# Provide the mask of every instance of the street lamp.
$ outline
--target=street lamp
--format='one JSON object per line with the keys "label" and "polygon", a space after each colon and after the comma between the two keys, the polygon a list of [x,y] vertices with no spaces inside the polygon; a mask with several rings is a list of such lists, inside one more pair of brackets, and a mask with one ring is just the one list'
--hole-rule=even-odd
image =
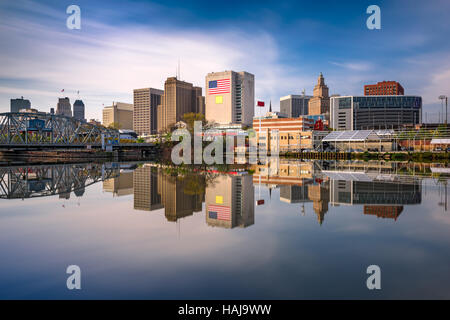
{"label": "street lamp", "polygon": [[443,114],[443,109],[444,99],[445,101],[446,108],[445,117],[445,123],[447,126],[447,111],[448,101],[448,97],[444,95],[440,95],[439,97],[440,101],[441,99],[442,111]]}

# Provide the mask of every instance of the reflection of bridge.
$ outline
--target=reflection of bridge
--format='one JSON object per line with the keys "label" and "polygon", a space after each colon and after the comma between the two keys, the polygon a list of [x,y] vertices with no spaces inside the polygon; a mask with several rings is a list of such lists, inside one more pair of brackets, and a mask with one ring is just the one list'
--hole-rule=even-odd
{"label": "reflection of bridge", "polygon": [[119,176],[119,167],[115,166],[107,166],[103,164],[95,163],[88,164],[40,165],[5,167],[0,167],[0,198],[5,199],[18,199],[40,197],[56,195],[64,195],[69,196],[72,191],[78,196],[83,195],[85,187],[104,180]]}
{"label": "reflection of bridge", "polygon": [[87,145],[98,146],[102,145],[102,135],[115,139],[119,137],[118,131],[114,129],[110,129],[83,122],[71,117],[49,114],[40,112],[36,113],[22,113],[0,113],[0,146],[17,147],[37,146],[42,147],[82,147]]}

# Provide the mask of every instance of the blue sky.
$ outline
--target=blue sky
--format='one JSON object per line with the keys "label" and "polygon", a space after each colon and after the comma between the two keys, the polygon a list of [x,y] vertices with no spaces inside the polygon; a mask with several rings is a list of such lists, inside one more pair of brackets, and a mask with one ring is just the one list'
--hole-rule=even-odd
{"label": "blue sky", "polygon": [[[299,94],[304,87],[309,95],[321,71],[332,94],[363,95],[363,84],[386,80],[397,80],[405,87],[405,94],[424,96],[424,118],[436,119],[441,106],[437,97],[442,94],[450,95],[450,22],[448,18],[450,2],[446,0],[422,1],[232,1],[223,2],[203,1],[8,1],[0,0],[0,111],[9,111],[9,98],[24,96],[31,100],[33,107],[46,111],[55,106],[61,89],[73,100],[77,98],[77,90],[87,106],[87,117],[101,119],[102,104],[109,105],[113,101],[132,102],[132,89],[147,87],[162,88],[165,78],[175,75],[176,66],[180,60],[182,79],[204,87],[206,72],[227,70],[246,71],[255,74],[257,98],[272,102],[274,109],[278,109],[280,97],[289,94]],[[81,7],[81,30],[66,29],[66,7],[75,3]],[[367,30],[366,25],[366,7],[376,3],[381,9],[381,30]]]}

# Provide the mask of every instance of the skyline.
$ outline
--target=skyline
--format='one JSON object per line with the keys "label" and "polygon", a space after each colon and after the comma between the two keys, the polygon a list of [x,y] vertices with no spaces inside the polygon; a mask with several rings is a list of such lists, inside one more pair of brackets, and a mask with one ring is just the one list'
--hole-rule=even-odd
{"label": "skyline", "polygon": [[228,70],[244,70],[255,74],[256,100],[272,101],[274,110],[279,111],[279,98],[291,94],[300,94],[303,87],[310,96],[318,74],[323,73],[332,94],[351,95],[363,95],[364,84],[372,84],[385,80],[399,81],[405,89],[405,95],[421,95],[424,101],[423,114],[438,113],[440,109],[439,94],[449,95],[450,79],[450,44],[443,41],[450,30],[450,23],[445,20],[445,10],[450,4],[443,1],[434,1],[440,5],[433,6],[418,2],[400,1],[393,3],[378,1],[381,11],[381,30],[368,30],[365,25],[368,15],[365,10],[372,2],[320,3],[268,2],[265,8],[256,7],[254,1],[240,2],[241,11],[233,10],[234,0],[227,7],[215,8],[202,1],[193,3],[133,1],[122,4],[115,3],[78,1],[81,11],[81,30],[66,29],[66,7],[72,3],[50,1],[19,1],[0,4],[1,42],[11,44],[0,49],[0,112],[9,111],[9,99],[23,96],[31,101],[32,106],[48,112],[51,107],[55,107],[62,88],[72,102],[76,99],[78,89],[86,108],[86,118],[100,118],[102,107],[116,101],[133,103],[133,89],[147,87],[162,88],[167,77],[175,75],[179,60],[181,65],[181,79],[203,88],[206,73]]}

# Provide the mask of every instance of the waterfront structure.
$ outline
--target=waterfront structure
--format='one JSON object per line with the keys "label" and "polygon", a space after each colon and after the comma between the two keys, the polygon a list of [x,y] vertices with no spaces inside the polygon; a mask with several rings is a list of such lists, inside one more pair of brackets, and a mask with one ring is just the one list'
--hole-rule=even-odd
{"label": "waterfront structure", "polygon": [[320,73],[317,84],[315,86],[313,92],[313,97],[309,99],[308,106],[308,115],[325,115],[329,118],[330,107],[330,103],[329,90],[325,83],[324,76]]}
{"label": "waterfront structure", "polygon": [[279,117],[270,118],[266,117],[262,119],[254,118],[253,123],[253,128],[256,133],[256,142],[259,148],[275,151],[291,151],[303,149],[315,149],[320,143],[320,139],[327,135],[327,132],[321,131],[314,131],[315,120],[309,116],[302,116],[297,118],[277,118]]}
{"label": "waterfront structure", "polygon": [[161,103],[161,98],[165,91],[157,89],[151,88],[144,88],[142,89],[136,89],[133,91],[134,101],[133,124],[133,128],[135,132],[139,135],[147,135],[156,134],[158,130],[157,125],[157,108]]}
{"label": "waterfront structure", "polygon": [[122,129],[133,130],[133,111],[134,109],[133,104],[124,103],[120,102],[113,102],[112,106],[104,107],[103,111],[103,115],[102,124],[106,127],[113,125],[118,125],[118,129]]}
{"label": "waterfront structure", "polygon": [[394,219],[395,222],[403,211],[403,206],[387,205],[365,205],[363,211],[364,215],[374,215],[378,217],[376,218],[390,219]]}
{"label": "waterfront structure", "polygon": [[161,99],[161,103],[157,108],[157,132],[163,132],[169,130],[177,123],[183,119],[183,115],[187,113],[203,113],[204,109],[202,94],[202,88],[193,86],[193,84],[179,80],[175,77],[169,77],[165,82],[164,89],[164,93]]}
{"label": "waterfront structure", "polygon": [[63,98],[58,98],[57,108],[56,111],[56,115],[61,115],[69,117],[72,117],[72,109],[70,101],[71,100],[67,97]]}
{"label": "waterfront structure", "polygon": [[364,96],[383,95],[404,95],[404,89],[401,85],[401,84],[395,81],[382,81],[372,85],[365,85],[364,88]]}
{"label": "waterfront structure", "polygon": [[292,118],[298,117],[304,115],[309,115],[308,108],[309,101],[312,97],[311,96],[295,95],[289,95],[280,98],[280,112],[287,115],[287,117]]}
{"label": "waterfront structure", "polygon": [[207,74],[206,79],[205,93],[206,113],[206,120],[215,122],[220,125],[241,124],[245,126],[251,126],[254,115],[255,101],[255,84],[254,75],[244,71],[240,72],[230,71],[214,72]]}
{"label": "waterfront structure", "polygon": [[394,96],[348,96],[332,97],[330,104],[330,127],[336,130],[351,130],[374,129],[391,129],[400,128],[406,126],[414,126],[422,123],[422,98],[418,96]]}
{"label": "waterfront structure", "polygon": [[31,104],[30,101],[22,97],[20,98],[14,99],[10,99],[10,112],[18,112],[22,109],[29,109],[31,108]]}
{"label": "waterfront structure", "polygon": [[205,205],[206,209],[206,221],[207,225],[216,227],[229,228],[239,227],[244,228],[254,224],[254,188],[251,175],[244,175],[235,176],[233,175],[221,175],[211,184],[206,187]]}
{"label": "waterfront structure", "polygon": [[73,117],[78,120],[82,121],[86,121],[85,116],[85,106],[82,100],[76,100],[73,105]]}
{"label": "waterfront structure", "polygon": [[333,131],[326,135],[321,141],[323,146],[327,145],[334,150],[341,151],[359,150],[364,151],[370,151],[383,152],[396,150],[397,146],[396,141],[396,133],[392,130],[355,130],[353,131]]}

